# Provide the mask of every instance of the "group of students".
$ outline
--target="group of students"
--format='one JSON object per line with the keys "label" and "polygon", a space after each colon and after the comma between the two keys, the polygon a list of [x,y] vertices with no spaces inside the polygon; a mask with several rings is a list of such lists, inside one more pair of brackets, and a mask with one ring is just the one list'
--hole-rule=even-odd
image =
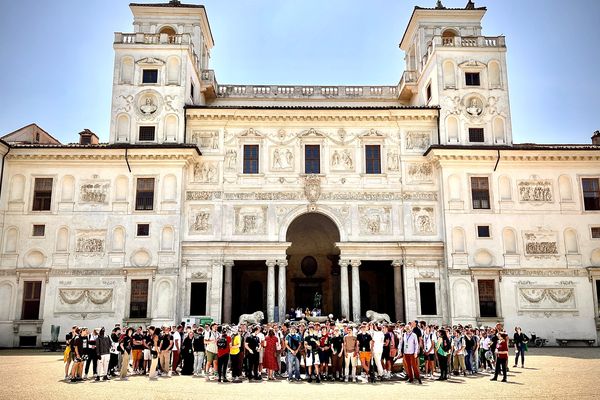
{"label": "group of students", "polygon": [[[434,374],[439,371],[437,380],[448,380],[453,375],[477,374],[481,371],[494,372],[493,380],[497,380],[501,372],[503,383],[507,379],[509,348],[509,337],[500,324],[493,328],[474,328],[470,326],[440,327],[417,321],[406,323],[366,323],[331,322],[321,323],[295,323],[252,325],[241,324],[230,326],[213,323],[205,326],[171,326],[139,328],[115,326],[109,335],[104,328],[91,330],[87,328],[74,326],[66,337],[65,362],[65,380],[76,382],[88,379],[91,365],[94,380],[108,380],[115,376],[125,381],[129,375],[146,375],[154,381],[158,376],[187,375],[202,376],[219,382],[263,380],[265,371],[267,381],[285,377],[290,381],[301,381],[301,371],[308,382],[334,381],[357,382],[388,380],[394,377],[421,384],[423,378],[434,379]],[[517,326],[513,337],[516,368],[520,357],[523,368],[528,339]],[[399,363],[403,372],[395,375]]]}

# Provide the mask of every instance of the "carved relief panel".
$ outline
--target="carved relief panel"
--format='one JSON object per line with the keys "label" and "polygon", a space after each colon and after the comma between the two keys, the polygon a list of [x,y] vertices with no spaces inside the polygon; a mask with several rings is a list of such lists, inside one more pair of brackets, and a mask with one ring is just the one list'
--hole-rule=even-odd
{"label": "carved relief panel", "polygon": [[202,151],[206,152],[217,151],[219,148],[219,132],[216,130],[194,130],[191,137],[192,143],[196,144]]}
{"label": "carved relief panel", "polygon": [[433,207],[413,207],[412,211],[413,233],[419,235],[435,235],[435,226],[434,211]]}
{"label": "carved relief panel", "polygon": [[525,180],[518,181],[518,185],[519,201],[523,202],[546,203],[553,203],[553,189],[551,180],[533,179]]}
{"label": "carved relief panel", "polygon": [[344,148],[332,148],[330,152],[331,156],[331,161],[330,166],[332,171],[353,171],[355,167],[354,157],[352,149]]}
{"label": "carved relief panel", "polygon": [[96,289],[92,288],[58,288],[54,311],[58,313],[109,313],[113,311],[113,288]]}
{"label": "carved relief panel", "polygon": [[413,163],[407,164],[407,181],[410,183],[433,183],[433,164],[424,162],[426,163]]}
{"label": "carved relief panel", "polygon": [[384,235],[391,234],[392,230],[391,206],[385,206],[383,207],[359,207],[360,221],[360,233],[367,235]]}
{"label": "carved relief panel", "polygon": [[194,164],[193,169],[193,181],[199,183],[218,183],[219,174],[218,167],[218,162],[203,161],[198,163]]}
{"label": "carved relief panel", "polygon": [[227,149],[225,154],[224,165],[224,170],[230,172],[235,172],[237,169],[237,161],[238,157],[236,149]]}
{"label": "carved relief panel", "polygon": [[81,203],[104,204],[108,203],[110,183],[109,181],[84,181],[81,185],[79,190],[80,194],[79,197]]}
{"label": "carved relief panel", "polygon": [[189,229],[190,234],[208,234],[212,233],[213,228],[212,215],[213,211],[212,207],[203,207],[201,208],[194,208],[190,210]]}
{"label": "carved relief panel", "polygon": [[271,149],[271,155],[270,159],[271,161],[270,165],[272,171],[292,171],[294,168],[294,152],[292,148],[286,147],[276,147]]}
{"label": "carved relief panel", "polygon": [[102,255],[105,251],[105,240],[106,232],[103,230],[90,230],[86,231],[78,231],[76,237],[76,246],[75,251],[80,255],[97,256]]}
{"label": "carved relief panel", "polygon": [[420,132],[409,132],[406,134],[405,145],[406,150],[412,152],[422,152],[426,150],[430,146],[431,142],[431,134],[428,132]]}
{"label": "carved relief panel", "polygon": [[242,206],[234,208],[235,218],[235,234],[251,235],[254,234],[266,234],[267,210],[267,206]]}
{"label": "carved relief panel", "polygon": [[575,311],[577,307],[574,287],[560,286],[541,286],[529,284],[518,288],[518,308],[520,312],[525,311]]}
{"label": "carved relief panel", "polygon": [[523,234],[525,258],[558,258],[558,245],[557,232],[556,232],[539,228],[537,231],[524,231]]}

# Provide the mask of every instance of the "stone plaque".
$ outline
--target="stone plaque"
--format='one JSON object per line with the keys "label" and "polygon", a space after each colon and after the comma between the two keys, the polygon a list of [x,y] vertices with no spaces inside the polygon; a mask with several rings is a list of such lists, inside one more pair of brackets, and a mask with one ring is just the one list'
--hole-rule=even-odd
{"label": "stone plaque", "polygon": [[518,182],[518,187],[519,199],[521,202],[552,203],[553,199],[552,180],[524,180]]}

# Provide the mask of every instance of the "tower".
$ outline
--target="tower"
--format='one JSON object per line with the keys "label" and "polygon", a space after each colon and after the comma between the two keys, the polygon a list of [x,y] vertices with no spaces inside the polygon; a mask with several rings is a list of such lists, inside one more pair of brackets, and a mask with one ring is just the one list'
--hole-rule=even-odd
{"label": "tower", "polygon": [[114,48],[115,54],[111,118],[110,143],[149,144],[184,143],[184,105],[204,104],[212,86],[214,92],[214,75],[208,69],[213,40],[205,9],[200,5],[183,4],[173,0],[168,3],[154,4],[129,4],[134,17],[134,33],[115,32]]}
{"label": "tower", "polygon": [[435,8],[415,7],[400,45],[405,54],[406,69],[400,83],[400,99],[412,105],[440,105],[440,144],[481,145],[506,145],[512,143],[512,138],[506,60],[505,38],[501,36],[482,36],[481,21],[486,11],[486,7],[477,7],[469,0],[465,8],[445,8],[439,0]]}

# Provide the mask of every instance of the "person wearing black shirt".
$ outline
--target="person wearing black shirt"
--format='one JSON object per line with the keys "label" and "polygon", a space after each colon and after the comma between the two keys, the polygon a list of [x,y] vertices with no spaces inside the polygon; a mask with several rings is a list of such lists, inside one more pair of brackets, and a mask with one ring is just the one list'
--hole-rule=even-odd
{"label": "person wearing black shirt", "polygon": [[130,355],[132,350],[132,342],[133,328],[129,327],[126,331],[126,333],[122,339],[119,345],[122,351],[123,356],[122,361],[120,376],[121,380],[127,380],[127,375],[129,364]]}
{"label": "person wearing black shirt", "polygon": [[515,361],[513,367],[517,367],[519,356],[521,357],[521,367],[524,368],[524,360],[526,348],[526,345],[530,339],[522,332],[520,327],[515,327],[515,332],[513,337],[515,349]]}
{"label": "person wearing black shirt", "polygon": [[252,330],[251,335],[247,337],[245,342],[246,356],[248,360],[246,376],[250,380],[254,379],[257,380],[261,380],[258,370],[260,341],[258,335],[260,328],[256,325]]}
{"label": "person wearing black shirt", "polygon": [[98,334],[98,330],[94,329],[91,334],[88,335],[87,340],[86,354],[87,358],[85,368],[85,379],[87,379],[88,372],[91,364],[93,368],[92,368],[95,379],[97,376],[97,363],[96,346],[96,342]]}
{"label": "person wearing black shirt", "polygon": [[73,326],[71,332],[67,333],[66,338],[66,344],[64,360],[65,364],[65,380],[69,379],[70,375],[70,368],[73,362],[74,362],[75,354],[72,347],[72,340],[76,334],[77,326]]}
{"label": "person wearing black shirt", "polygon": [[320,361],[318,352],[320,343],[319,339],[316,332],[315,333],[314,325],[310,324],[308,332],[304,338],[304,344],[306,351],[306,363],[308,379],[308,383],[312,382],[312,373],[314,367],[314,372],[316,376],[316,382],[320,384],[319,367]]}
{"label": "person wearing black shirt", "polygon": [[96,381],[100,381],[100,375],[103,375],[103,380],[109,380],[108,376],[109,372],[109,368],[108,368],[110,357],[110,353],[111,343],[110,338],[105,335],[105,329],[101,328],[99,332],[98,337],[96,340],[96,354],[98,358],[99,369],[99,373],[96,377]]}
{"label": "person wearing black shirt", "polygon": [[133,365],[133,373],[138,374],[142,372],[143,366],[143,361],[144,339],[141,325],[139,326],[136,331],[132,336],[132,351],[131,353]]}
{"label": "person wearing black shirt", "polygon": [[367,331],[367,326],[364,322],[360,328],[360,332],[357,336],[358,348],[359,352],[359,356],[363,371],[368,377],[370,368],[371,356],[373,341],[372,337]]}
{"label": "person wearing black shirt", "polygon": [[202,374],[203,370],[204,358],[205,354],[204,335],[203,328],[199,327],[194,335],[193,343],[194,359],[194,375],[199,376]]}
{"label": "person wearing black shirt", "polygon": [[181,354],[183,365],[181,371],[181,375],[192,375],[194,371],[194,352],[193,345],[194,337],[194,333],[191,329],[185,336],[182,342],[181,349]]}
{"label": "person wearing black shirt", "polygon": [[120,332],[121,332],[119,327],[115,327],[112,331],[110,338],[111,342],[110,359],[108,368],[112,377],[116,376],[115,370],[117,370],[119,357],[119,351],[118,347],[120,336]]}
{"label": "person wearing black shirt", "polygon": [[171,349],[173,345],[169,327],[167,326],[163,327],[163,332],[160,338],[160,346],[159,359],[160,367],[164,374],[168,375],[169,372]]}
{"label": "person wearing black shirt", "polygon": [[74,336],[71,341],[71,345],[74,356],[72,369],[71,376],[71,382],[77,382],[81,380],[82,371],[83,367],[83,362],[82,358],[83,350],[82,342],[80,337],[81,331],[79,328],[77,328]]}
{"label": "person wearing black shirt", "polygon": [[467,370],[473,375],[473,370],[472,366],[474,355],[474,349],[476,343],[472,333],[471,329],[467,329],[465,339],[465,348],[466,352],[465,357],[465,362]]}
{"label": "person wearing black shirt", "polygon": [[332,370],[333,378],[342,381],[343,378],[342,367],[344,357],[343,356],[343,337],[340,333],[340,329],[336,327],[334,330],[334,335],[330,338],[330,342],[332,354]]}
{"label": "person wearing black shirt", "polygon": [[151,361],[150,368],[148,376],[151,381],[157,378],[157,369],[159,360],[158,353],[159,355],[160,340],[158,335],[157,330],[154,326],[149,326],[148,331],[149,341],[148,346],[150,350],[150,355]]}

